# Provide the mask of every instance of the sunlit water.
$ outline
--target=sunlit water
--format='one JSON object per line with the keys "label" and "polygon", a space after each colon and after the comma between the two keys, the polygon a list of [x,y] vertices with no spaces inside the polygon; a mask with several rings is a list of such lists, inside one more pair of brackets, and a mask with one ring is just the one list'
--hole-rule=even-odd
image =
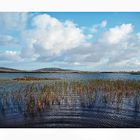
{"label": "sunlit water", "polygon": [[[120,79],[139,80],[139,75],[119,74],[120,75],[112,74],[100,74],[102,75],[94,74],[47,74],[25,74],[16,73],[14,74],[0,74],[0,78],[12,78],[28,76],[35,77],[44,77],[65,78],[68,85],[66,89],[64,84],[60,82],[59,85],[54,81],[29,81],[29,82],[10,80],[5,79],[0,81],[0,127],[140,127],[140,92],[136,91],[132,92],[132,94],[124,94],[120,95],[112,93],[106,93],[105,95],[103,90],[97,89],[83,93],[72,90],[71,86],[73,86],[71,81],[79,79],[85,79],[85,82],[88,82],[88,79]],[[45,85],[55,89],[55,92],[50,97],[51,102],[48,103],[41,98],[43,97],[41,91]],[[40,104],[36,101],[40,99],[41,103]],[[43,91],[46,92],[53,92],[51,91]],[[55,85],[58,85],[56,88]],[[66,93],[62,93],[65,91]],[[41,104],[41,108],[39,105]]]}
{"label": "sunlit water", "polygon": [[53,78],[57,78],[72,79],[77,79],[75,80],[80,79],[115,79],[130,80],[140,80],[140,75],[136,75],[127,73],[126,74],[120,73],[116,74],[118,73],[11,73],[13,74],[9,73],[0,73],[0,78],[10,78],[25,77],[38,77],[45,78],[43,77]]}

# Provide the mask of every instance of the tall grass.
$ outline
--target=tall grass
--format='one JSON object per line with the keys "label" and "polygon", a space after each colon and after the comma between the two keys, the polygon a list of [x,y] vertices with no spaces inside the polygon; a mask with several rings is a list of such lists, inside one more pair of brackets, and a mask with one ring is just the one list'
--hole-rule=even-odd
{"label": "tall grass", "polygon": [[0,109],[1,113],[12,112],[20,112],[27,115],[32,114],[37,114],[46,111],[50,109],[54,106],[61,107],[62,105],[71,107],[72,106],[77,106],[85,108],[93,108],[98,105],[99,106],[106,107],[104,106],[109,105],[113,107],[115,106],[119,108],[120,108],[122,104],[124,104],[126,100],[130,102],[133,110],[135,111],[139,111],[140,105],[140,82],[138,81],[120,80],[49,80],[45,81],[39,80],[40,81],[36,80],[34,82],[33,78],[32,81],[21,80],[15,81],[9,81],[9,86],[11,82],[15,83],[10,87],[11,86],[8,87],[7,81],[4,85],[4,83],[0,84],[2,88],[0,91]]}

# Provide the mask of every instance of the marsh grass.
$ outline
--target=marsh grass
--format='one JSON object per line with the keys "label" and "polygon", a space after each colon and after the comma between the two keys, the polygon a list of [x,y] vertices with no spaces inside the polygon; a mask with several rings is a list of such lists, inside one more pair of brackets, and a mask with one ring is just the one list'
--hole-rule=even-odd
{"label": "marsh grass", "polygon": [[138,112],[140,109],[140,82],[138,81],[120,80],[54,80],[50,79],[45,80],[45,79],[41,80],[40,78],[35,79],[35,80],[31,78],[32,79],[16,79],[16,80],[14,84],[14,90],[12,86],[7,89],[6,90],[7,83],[4,85],[3,83],[3,90],[0,91],[0,109],[1,113],[12,112],[20,112],[26,115],[27,116],[31,114],[38,114],[45,111],[53,108],[53,106],[61,107],[61,105],[67,106],[77,106],[85,108],[93,108],[96,106],[100,106],[105,107],[109,105],[113,107],[115,106],[117,109],[121,109],[122,105],[124,104],[127,99],[127,103],[131,103],[131,109]]}
{"label": "marsh grass", "polygon": [[60,80],[60,78],[44,78],[30,77],[23,77],[19,78],[15,78],[14,80],[21,81],[31,81],[38,80],[36,81],[41,80]]}

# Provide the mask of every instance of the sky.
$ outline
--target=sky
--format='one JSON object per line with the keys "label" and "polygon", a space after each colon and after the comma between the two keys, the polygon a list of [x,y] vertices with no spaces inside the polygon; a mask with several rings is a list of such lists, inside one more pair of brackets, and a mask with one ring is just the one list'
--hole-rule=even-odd
{"label": "sky", "polygon": [[119,12],[90,12],[46,12],[16,13],[17,12],[6,13],[0,12],[0,67],[8,67],[12,68],[29,70],[42,68],[49,67],[57,67],[61,68],[70,69],[90,71],[136,71],[140,70],[140,13],[130,12],[123,13]]}

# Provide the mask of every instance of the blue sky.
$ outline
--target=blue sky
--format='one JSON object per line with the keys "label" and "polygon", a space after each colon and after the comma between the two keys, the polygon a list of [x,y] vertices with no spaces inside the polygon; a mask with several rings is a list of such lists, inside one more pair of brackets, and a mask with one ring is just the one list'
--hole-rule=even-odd
{"label": "blue sky", "polygon": [[140,70],[140,13],[131,12],[125,13],[116,12],[112,13],[108,12],[90,12],[78,12],[80,13],[72,12],[57,12],[49,13],[51,12],[43,13],[45,12],[23,13],[2,13],[1,11],[0,16],[0,67],[8,67],[20,69],[34,69],[46,67],[59,67],[63,68],[84,70],[97,71],[117,71],[124,70],[128,71],[133,70]]}

